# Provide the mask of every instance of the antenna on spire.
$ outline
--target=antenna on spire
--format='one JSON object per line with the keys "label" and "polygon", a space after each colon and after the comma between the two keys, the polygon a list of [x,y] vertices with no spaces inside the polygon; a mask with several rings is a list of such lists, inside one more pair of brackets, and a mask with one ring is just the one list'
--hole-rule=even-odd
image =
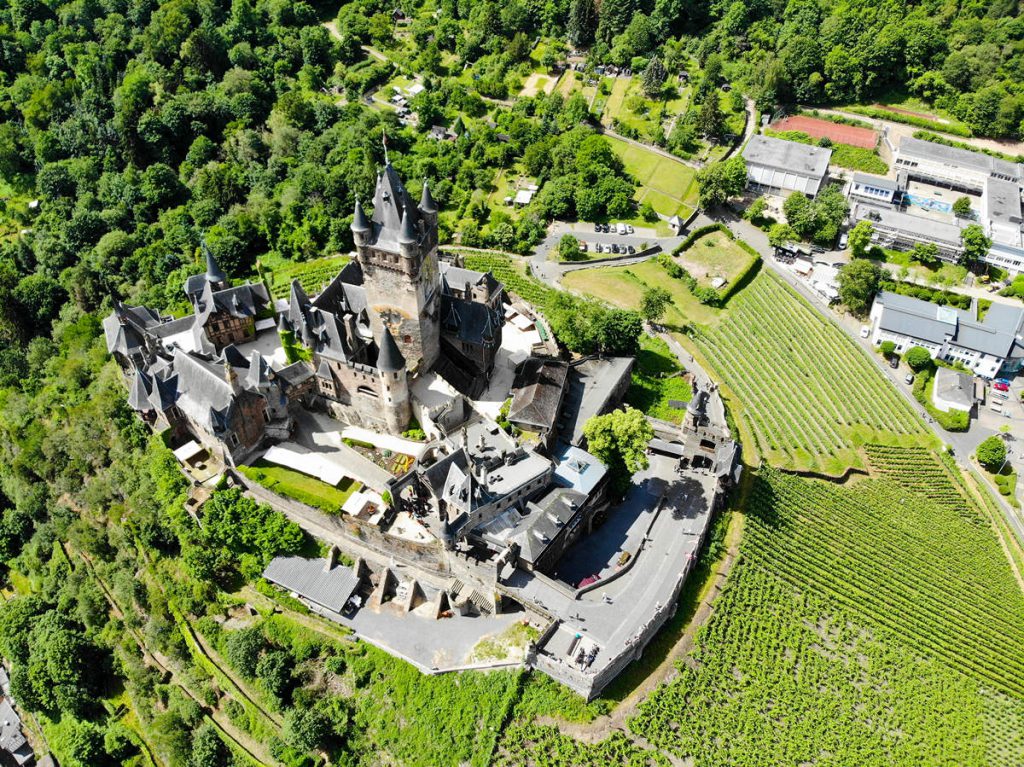
{"label": "antenna on spire", "polygon": [[385,161],[385,165],[389,164],[388,154],[387,143],[386,129],[382,125],[382,141],[384,152]]}

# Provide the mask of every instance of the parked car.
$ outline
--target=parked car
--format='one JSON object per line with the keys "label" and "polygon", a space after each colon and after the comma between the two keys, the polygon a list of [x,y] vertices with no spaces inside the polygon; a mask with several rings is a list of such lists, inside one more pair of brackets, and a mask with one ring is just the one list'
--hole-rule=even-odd
{"label": "parked car", "polygon": [[1007,379],[1003,378],[996,378],[995,380],[994,378],[994,383],[1005,384],[1008,388],[1011,384],[1011,381]]}
{"label": "parked car", "polygon": [[843,232],[840,237],[838,243],[838,248],[841,250],[845,250],[848,244],[848,233]]}
{"label": "parked car", "polygon": [[997,380],[993,382],[992,387],[995,391],[1008,392],[1010,388],[1008,384],[1003,381]]}
{"label": "parked car", "polygon": [[579,248],[580,252],[587,252],[588,248],[588,244],[586,242],[582,241],[579,244]]}
{"label": "parked car", "polygon": [[914,380],[914,375],[912,374],[907,374],[904,379],[906,384],[909,385],[913,384]]}
{"label": "parked car", "polygon": [[631,225],[627,224],[626,227],[627,231],[630,235],[634,233],[634,227]]}
{"label": "parked car", "polygon": [[860,337],[864,339],[868,338],[870,334],[870,326],[865,325],[860,328]]}
{"label": "parked car", "polygon": [[898,369],[899,365],[899,358],[895,356],[889,359],[889,364],[892,369]]}
{"label": "parked car", "polygon": [[635,250],[634,246],[630,245],[628,246],[627,247],[627,251],[629,255],[635,254],[636,250]]}
{"label": "parked car", "polygon": [[617,226],[617,230],[618,234],[623,235],[627,233],[626,225],[623,223],[619,223]]}
{"label": "parked car", "polygon": [[594,229],[595,233],[598,233],[602,231],[602,226],[599,222],[594,224]]}
{"label": "parked car", "polygon": [[1009,393],[1003,391],[995,390],[990,394],[994,397],[1000,400],[1004,400],[1005,401],[1009,399]]}
{"label": "parked car", "polygon": [[613,254],[618,254],[620,251],[619,246],[616,244],[612,244],[611,248]]}

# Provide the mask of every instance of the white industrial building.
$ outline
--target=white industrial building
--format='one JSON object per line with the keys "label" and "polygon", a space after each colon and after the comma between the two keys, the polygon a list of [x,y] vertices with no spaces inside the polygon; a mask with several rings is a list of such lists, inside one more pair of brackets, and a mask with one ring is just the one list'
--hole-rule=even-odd
{"label": "white industrial building", "polygon": [[909,137],[902,137],[895,154],[894,163],[897,170],[904,169],[912,180],[918,180],[972,193],[982,193],[989,178],[994,178],[1020,185],[1024,177],[1024,171],[1019,163],[1014,163],[982,153]]}
{"label": "white industrial building", "polygon": [[746,162],[749,186],[755,190],[778,194],[786,194],[796,191],[813,198],[820,191],[827,176],[829,161],[832,153],[831,149],[760,135],[754,135],[743,150],[743,156]]}
{"label": "white industrial building", "polygon": [[1018,372],[1024,364],[1024,308],[1001,302],[993,303],[982,319],[978,319],[974,306],[969,312],[890,292],[883,291],[876,296],[870,315],[873,344],[878,345],[885,341],[893,341],[899,354],[915,346],[923,347],[934,357],[953,363],[959,362],[976,375],[989,379]]}
{"label": "white industrial building", "polygon": [[[958,261],[963,253],[960,231],[969,224],[979,223],[993,243],[983,262],[1013,274],[1024,272],[1024,219],[1021,194],[1024,183],[1024,166],[981,153],[912,138],[903,137],[895,154],[895,179],[856,172],[848,188],[852,221],[870,220],[875,228],[875,244],[908,251],[916,243],[930,243],[938,246],[940,259]],[[949,189],[975,196],[976,220],[931,210],[925,215],[906,203],[914,197],[907,191],[911,181]]]}

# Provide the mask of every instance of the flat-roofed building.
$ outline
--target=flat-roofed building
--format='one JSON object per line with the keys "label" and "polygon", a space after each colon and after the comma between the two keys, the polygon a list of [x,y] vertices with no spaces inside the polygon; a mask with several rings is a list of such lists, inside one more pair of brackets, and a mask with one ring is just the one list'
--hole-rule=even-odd
{"label": "flat-roofed building", "polygon": [[902,137],[895,154],[894,162],[895,168],[906,170],[911,179],[944,186],[968,192],[979,193],[983,191],[987,180],[993,178],[1020,184],[1024,181],[1024,172],[1021,165],[982,153],[910,137]]}
{"label": "flat-roofed building", "polygon": [[852,198],[856,198],[889,204],[895,202],[898,196],[902,194],[903,189],[898,180],[860,172],[854,172],[849,193]]}
{"label": "flat-roofed building", "polygon": [[935,244],[939,250],[939,257],[948,261],[957,261],[962,254],[961,227],[958,219],[944,220],[911,214],[897,207],[855,201],[851,207],[850,218],[855,222],[867,219],[874,227],[873,244],[901,250],[910,250],[918,242]]}
{"label": "flat-roofed building", "polygon": [[754,135],[742,152],[747,165],[748,185],[756,190],[762,190],[778,194],[786,194],[796,191],[813,198],[820,191],[827,176],[830,158],[832,153],[831,149],[789,141],[769,136]]}

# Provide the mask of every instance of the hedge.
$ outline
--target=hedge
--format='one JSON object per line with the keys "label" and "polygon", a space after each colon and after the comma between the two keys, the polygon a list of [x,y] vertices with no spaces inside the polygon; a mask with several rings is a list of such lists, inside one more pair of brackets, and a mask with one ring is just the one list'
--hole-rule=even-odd
{"label": "hedge", "polygon": [[673,252],[673,255],[686,251],[698,240],[702,237],[715,231],[720,231],[731,239],[735,239],[734,235],[728,227],[721,223],[706,225],[693,230]]}
{"label": "hedge", "polygon": [[917,127],[938,131],[967,138],[972,137],[972,132],[963,125],[942,123],[929,119],[868,106],[850,106],[843,108],[847,111],[877,119],[886,120],[911,125]]}
{"label": "hedge", "polygon": [[745,269],[734,277],[733,281],[720,293],[720,302],[723,305],[736,293],[748,284],[757,274],[760,268],[762,261],[760,255],[744,242],[739,241],[739,244],[750,250],[755,257]]}
{"label": "hedge", "polygon": [[962,309],[967,309],[971,307],[972,300],[970,296],[908,282],[895,280],[882,280],[879,285],[879,289],[896,293],[900,295],[909,296],[941,305],[948,305]]}
{"label": "hedge", "polygon": [[969,430],[970,414],[966,411],[955,409],[947,413],[937,409],[932,402],[934,371],[926,370],[917,375],[913,387],[913,394],[915,398],[935,420],[942,428],[952,432],[963,432]]}

